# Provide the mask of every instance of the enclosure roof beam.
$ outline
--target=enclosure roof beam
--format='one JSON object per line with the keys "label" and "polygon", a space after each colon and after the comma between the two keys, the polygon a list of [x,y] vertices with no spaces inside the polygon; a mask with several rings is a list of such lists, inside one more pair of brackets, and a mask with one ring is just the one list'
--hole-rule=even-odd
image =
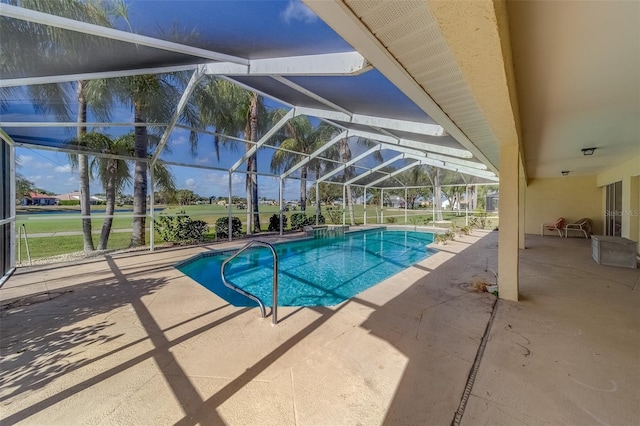
{"label": "enclosure roof beam", "polygon": [[230,174],[231,173],[235,172],[243,163],[254,155],[259,148],[263,145],[285,125],[294,115],[293,109],[291,109],[266,133],[262,137],[261,139],[244,154],[229,170]]}
{"label": "enclosure roof beam", "polygon": [[329,148],[334,145],[339,141],[347,136],[347,131],[343,131],[328,142],[295,165],[290,169],[282,174],[281,175],[283,179],[287,177],[292,173],[299,169],[321,154],[323,152]]}
{"label": "enclosure roof beam", "polygon": [[463,160],[458,158],[437,154],[427,153],[427,158],[438,160],[448,163],[459,165],[475,169],[482,170],[487,170],[487,166],[482,163],[478,162]]}
{"label": "enclosure roof beam", "polygon": [[358,51],[347,52],[311,55],[260,59],[251,59],[245,64],[231,61],[212,63],[207,64],[206,73],[210,75],[243,76],[269,76],[273,75],[300,76],[341,76],[356,75],[373,68]]}
{"label": "enclosure roof beam", "polygon": [[58,83],[86,80],[115,78],[142,75],[171,73],[176,72],[194,70],[199,66],[194,64],[192,65],[186,65],[159,67],[154,68],[136,69],[112,71],[96,72],[47,76],[18,78],[12,79],[0,79],[0,87],[10,87],[32,85]]}
{"label": "enclosure roof beam", "polygon": [[493,172],[485,170],[481,170],[445,161],[435,159],[425,158],[421,156],[411,155],[413,154],[407,154],[407,158],[413,158],[418,160],[422,160],[426,164],[445,169],[462,173],[469,175],[485,178],[492,179],[497,179],[496,175]]}
{"label": "enclosure roof beam", "polygon": [[162,152],[171,134],[190,98],[193,92],[201,80],[204,76],[204,67],[200,66],[193,73],[188,84],[179,101],[175,111],[168,124],[163,134],[155,152],[152,157],[151,165],[156,164],[155,163]]}
{"label": "enclosure roof beam", "polygon": [[364,173],[349,180],[343,183],[345,185],[349,185],[359,180],[364,177],[374,173],[391,164],[401,159],[406,158],[406,154],[400,154],[396,156],[371,169]]}
{"label": "enclosure roof beam", "polygon": [[378,145],[368,150],[352,159],[346,163],[340,166],[333,170],[316,180],[318,183],[322,182],[344,170],[357,162],[373,153],[382,149],[382,145]]}
{"label": "enclosure roof beam", "polygon": [[16,6],[0,3],[0,16],[51,26],[63,29],[124,42],[182,54],[214,61],[223,61],[247,65],[250,63],[248,59],[211,51],[168,41],[101,26],[36,11]]}
{"label": "enclosure roof beam", "polygon": [[81,123],[75,122],[31,122],[27,121],[11,122],[0,121],[0,125],[4,127],[27,128],[45,128],[49,127],[53,128],[64,127],[155,127],[164,127],[169,124],[166,123],[140,122],[142,123],[128,122],[113,123],[103,122],[85,122]]}
{"label": "enclosure roof beam", "polygon": [[436,124],[425,123],[403,120],[357,114],[349,114],[337,111],[330,111],[316,108],[298,107],[299,113],[325,119],[338,121],[378,128],[394,130],[438,137],[448,135],[443,127]]}
{"label": "enclosure roof beam", "polygon": [[6,133],[2,127],[0,127],[0,139],[4,140],[5,142],[11,146],[16,146],[16,144],[10,136]]}
{"label": "enclosure roof beam", "polygon": [[381,178],[365,186],[365,188],[368,188],[374,186],[379,183],[384,181],[395,176],[408,170],[418,165],[422,165],[422,160],[418,160],[414,162],[393,172],[388,175]]}
{"label": "enclosure roof beam", "polygon": [[[472,158],[473,154],[466,150],[442,146],[418,141],[370,132],[358,130],[349,130],[352,135],[374,140],[380,143],[392,146],[397,146],[416,149],[426,153],[426,151],[463,158]],[[331,123],[339,127],[344,127],[336,123]]]}
{"label": "enclosure roof beam", "polygon": [[313,92],[295,83],[288,79],[278,75],[272,75],[271,78],[295,90],[300,93],[325,105],[337,111],[350,115],[352,113],[344,108]]}

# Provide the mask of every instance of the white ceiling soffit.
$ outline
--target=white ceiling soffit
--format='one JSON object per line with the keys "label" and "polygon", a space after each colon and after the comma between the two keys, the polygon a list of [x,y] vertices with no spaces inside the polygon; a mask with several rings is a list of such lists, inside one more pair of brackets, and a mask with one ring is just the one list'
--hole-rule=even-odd
{"label": "white ceiling soffit", "polygon": [[374,65],[382,73],[468,150],[495,172],[499,163],[499,146],[493,132],[463,75],[454,55],[450,50],[426,1],[344,0],[303,0],[313,11]]}

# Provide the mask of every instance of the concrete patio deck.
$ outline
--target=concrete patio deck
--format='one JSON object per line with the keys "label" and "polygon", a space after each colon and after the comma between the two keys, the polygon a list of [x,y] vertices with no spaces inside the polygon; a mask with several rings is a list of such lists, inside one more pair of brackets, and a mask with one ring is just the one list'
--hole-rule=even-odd
{"label": "concrete patio deck", "polygon": [[236,425],[451,424],[457,413],[461,424],[640,424],[640,270],[596,265],[590,257],[590,240],[527,236],[527,249],[521,253],[521,302],[496,301],[492,294],[470,291],[467,285],[477,277],[493,278],[484,268],[496,269],[497,232],[474,231],[473,235],[458,238],[427,259],[338,306],[311,308],[279,308],[280,322],[276,327],[260,317],[258,309],[234,308],[173,268],[174,263],[211,247],[188,248],[97,258],[79,264],[55,265],[19,269],[0,290],[1,317],[0,334],[0,420],[1,424]]}

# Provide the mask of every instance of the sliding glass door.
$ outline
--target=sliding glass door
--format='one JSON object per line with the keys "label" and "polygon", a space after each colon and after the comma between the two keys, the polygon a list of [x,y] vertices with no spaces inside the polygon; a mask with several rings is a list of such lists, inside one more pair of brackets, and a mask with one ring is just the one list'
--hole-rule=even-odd
{"label": "sliding glass door", "polygon": [[621,236],[622,220],[622,181],[620,181],[607,185],[606,190],[606,200],[605,223],[605,234],[609,236]]}

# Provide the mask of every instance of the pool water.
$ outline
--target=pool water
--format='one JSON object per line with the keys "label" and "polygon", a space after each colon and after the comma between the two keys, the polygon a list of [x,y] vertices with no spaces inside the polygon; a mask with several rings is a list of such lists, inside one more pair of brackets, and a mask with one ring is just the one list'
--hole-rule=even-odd
{"label": "pool water", "polygon": [[[279,267],[278,306],[331,306],[348,299],[423,259],[429,256],[433,251],[425,246],[433,242],[433,234],[409,231],[374,230],[370,231],[348,233],[342,237],[303,240],[278,244],[274,246],[278,255]],[[228,281],[261,299],[266,306],[271,306],[273,270],[271,252],[267,248],[257,247],[248,250],[229,263],[226,268],[226,277]],[[180,271],[235,306],[258,306],[254,302],[224,286],[221,277],[221,263],[234,253],[226,252],[201,255],[178,265]]]}

